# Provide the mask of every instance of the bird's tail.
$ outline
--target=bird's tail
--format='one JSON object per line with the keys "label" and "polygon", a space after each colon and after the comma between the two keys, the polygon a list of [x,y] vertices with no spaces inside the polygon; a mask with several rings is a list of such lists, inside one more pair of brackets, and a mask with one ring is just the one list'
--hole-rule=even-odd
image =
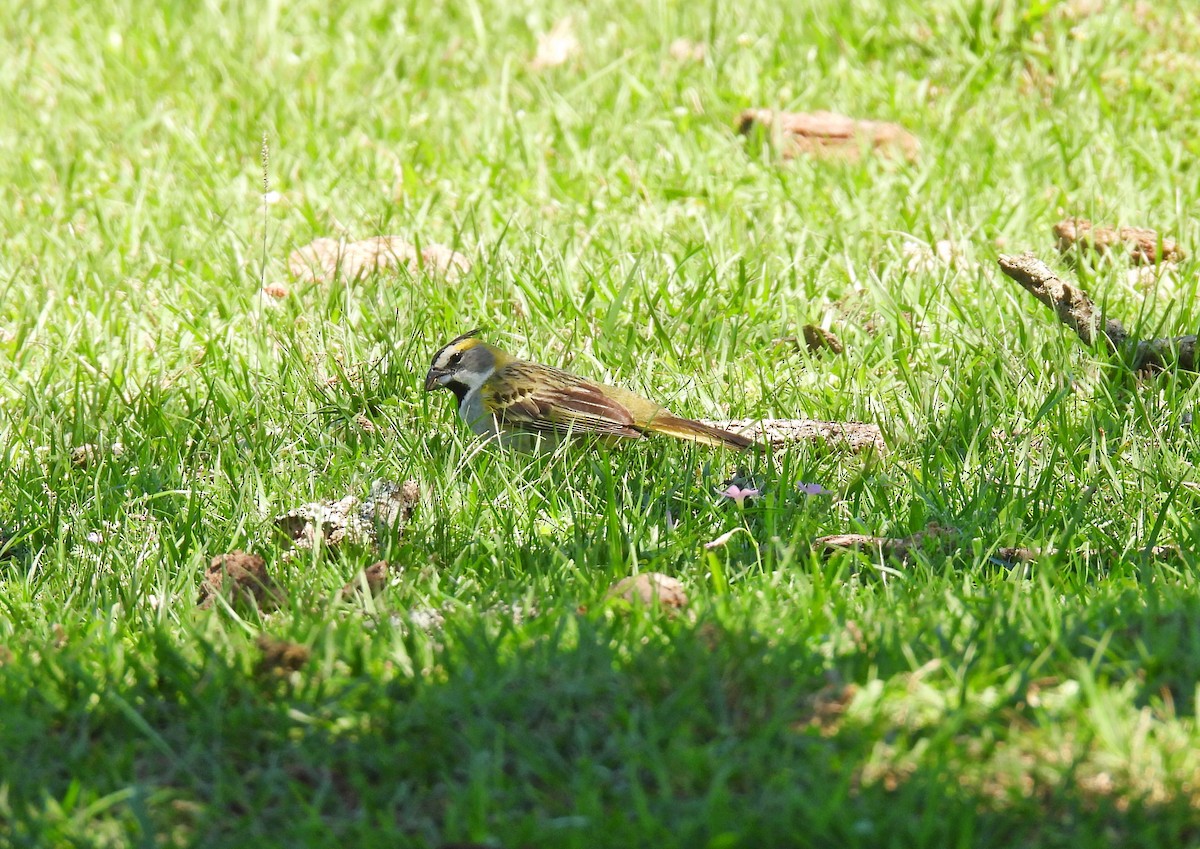
{"label": "bird's tail", "polygon": [[742,450],[751,448],[759,443],[746,436],[695,421],[678,417],[661,412],[645,427],[647,431],[692,441],[715,447],[730,447]]}

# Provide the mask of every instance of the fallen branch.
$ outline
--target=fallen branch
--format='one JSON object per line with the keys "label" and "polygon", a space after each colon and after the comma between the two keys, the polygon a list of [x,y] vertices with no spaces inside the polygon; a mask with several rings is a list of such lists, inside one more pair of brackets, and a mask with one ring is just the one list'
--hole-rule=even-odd
{"label": "fallen branch", "polygon": [[887,157],[916,160],[919,144],[914,136],[898,124],[868,120],[858,120],[839,114],[823,111],[804,113],[774,112],[768,109],[749,109],[742,112],[738,119],[738,132],[744,135],[756,127],[765,128],[784,157],[789,159],[802,154],[853,161],[857,161],[865,150]]}
{"label": "fallen branch", "polygon": [[[932,522],[923,530],[906,537],[881,537],[862,534],[845,534],[825,536],[813,540],[812,548],[825,558],[839,551],[856,551],[880,557],[889,557],[906,563],[914,552],[929,549],[969,550],[969,542],[962,540],[959,530]],[[1116,560],[1141,554],[1152,560],[1167,561],[1176,559],[1182,554],[1178,545],[1160,545],[1148,548],[1125,551],[1114,549],[1093,550],[1085,547],[1066,551],[1054,548],[1012,547],[999,547],[991,554],[989,559],[1009,564],[1026,563],[1062,555],[1099,558],[1105,560]]]}
{"label": "fallen branch", "polygon": [[834,422],[806,419],[739,419],[735,420],[701,420],[705,424],[748,436],[772,445],[779,445],[803,441],[821,444],[830,450],[873,451],[882,456],[887,450],[880,428],[876,425],[856,422]]}
{"label": "fallen branch", "polygon": [[291,252],[288,261],[289,270],[294,278],[304,282],[323,282],[339,279],[347,282],[357,280],[370,274],[402,266],[414,275],[421,271],[441,273],[448,282],[456,279],[470,271],[471,263],[465,256],[443,245],[429,244],[421,249],[398,236],[379,236],[353,242],[329,238],[319,238]]}
{"label": "fallen branch", "polygon": [[1139,264],[1154,264],[1160,262],[1177,262],[1185,258],[1185,253],[1174,240],[1162,236],[1154,229],[1135,227],[1112,227],[1096,225],[1084,218],[1070,218],[1059,222],[1053,228],[1060,252],[1066,253],[1077,248],[1090,249],[1103,256],[1120,249],[1126,250],[1131,262]]}
{"label": "fallen branch", "polygon": [[[1030,562],[1045,558],[1052,558],[1062,553],[1059,549],[1053,548],[1042,549],[1025,547],[1000,547],[993,553],[991,559],[1013,564]],[[1136,551],[1153,560],[1173,560],[1178,558],[1181,552],[1179,547],[1174,545],[1162,545]],[[1133,553],[1107,549],[1098,550],[1093,552],[1086,549],[1080,549],[1066,553],[1078,556],[1093,555],[1105,560],[1115,560]]]}
{"label": "fallen branch", "polygon": [[913,551],[923,549],[927,540],[935,540],[953,538],[959,533],[954,529],[942,527],[936,523],[930,523],[924,530],[902,538],[881,537],[859,534],[847,534],[824,536],[813,541],[812,547],[824,556],[828,556],[839,551],[853,550],[885,557],[891,557],[903,562],[907,561]]}
{"label": "fallen branch", "polygon": [[1110,350],[1129,361],[1133,369],[1163,369],[1174,367],[1187,371],[1196,371],[1196,336],[1166,337],[1139,341],[1130,339],[1129,333],[1120,321],[1103,317],[1087,293],[1078,287],[1059,279],[1050,268],[1033,254],[1028,252],[1018,256],[1000,255],[999,262],[1001,270],[1054,312],[1060,321],[1072,329],[1086,345],[1092,346],[1100,337],[1105,340]]}

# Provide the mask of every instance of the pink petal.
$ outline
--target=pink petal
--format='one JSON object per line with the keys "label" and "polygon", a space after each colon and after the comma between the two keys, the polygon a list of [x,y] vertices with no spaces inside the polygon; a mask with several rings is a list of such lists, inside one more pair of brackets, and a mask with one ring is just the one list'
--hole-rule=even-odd
{"label": "pink petal", "polygon": [[730,484],[727,488],[719,493],[719,494],[736,502],[739,506],[743,506],[744,500],[748,498],[755,498],[761,496],[761,491],[756,488],[742,488],[735,484]]}

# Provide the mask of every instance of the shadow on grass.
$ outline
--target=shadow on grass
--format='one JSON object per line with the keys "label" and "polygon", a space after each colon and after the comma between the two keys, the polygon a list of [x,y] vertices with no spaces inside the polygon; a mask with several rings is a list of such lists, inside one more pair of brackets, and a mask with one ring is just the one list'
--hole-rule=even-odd
{"label": "shadow on grass", "polygon": [[[134,838],[163,845],[232,845],[246,840],[323,846],[331,839],[429,846],[453,839],[503,846],[1036,845],[1180,845],[1200,839],[1200,821],[1187,793],[1141,794],[1078,780],[1087,742],[1074,754],[1039,762],[1035,736],[1016,772],[987,774],[995,748],[1014,742],[1027,725],[1009,699],[990,705],[967,699],[923,723],[904,716],[920,706],[899,700],[900,714],[871,708],[873,673],[912,668],[898,645],[831,661],[828,641],[817,636],[792,641],[711,622],[664,621],[647,614],[581,617],[563,613],[519,627],[451,626],[439,650],[422,634],[396,635],[386,649],[361,633],[289,677],[255,668],[251,651],[222,655],[200,639],[181,645],[163,632],[149,631],[123,653],[99,642],[15,652],[0,669],[1,820],[16,845],[51,845]],[[424,657],[432,663],[410,676],[398,670]]]}

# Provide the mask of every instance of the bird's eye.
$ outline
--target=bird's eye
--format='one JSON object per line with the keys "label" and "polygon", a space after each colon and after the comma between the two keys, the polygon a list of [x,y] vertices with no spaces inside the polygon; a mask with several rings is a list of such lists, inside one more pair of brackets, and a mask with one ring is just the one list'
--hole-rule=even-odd
{"label": "bird's eye", "polygon": [[461,361],[463,356],[461,352],[456,352],[449,358],[448,362],[448,366],[453,367],[458,365]]}

